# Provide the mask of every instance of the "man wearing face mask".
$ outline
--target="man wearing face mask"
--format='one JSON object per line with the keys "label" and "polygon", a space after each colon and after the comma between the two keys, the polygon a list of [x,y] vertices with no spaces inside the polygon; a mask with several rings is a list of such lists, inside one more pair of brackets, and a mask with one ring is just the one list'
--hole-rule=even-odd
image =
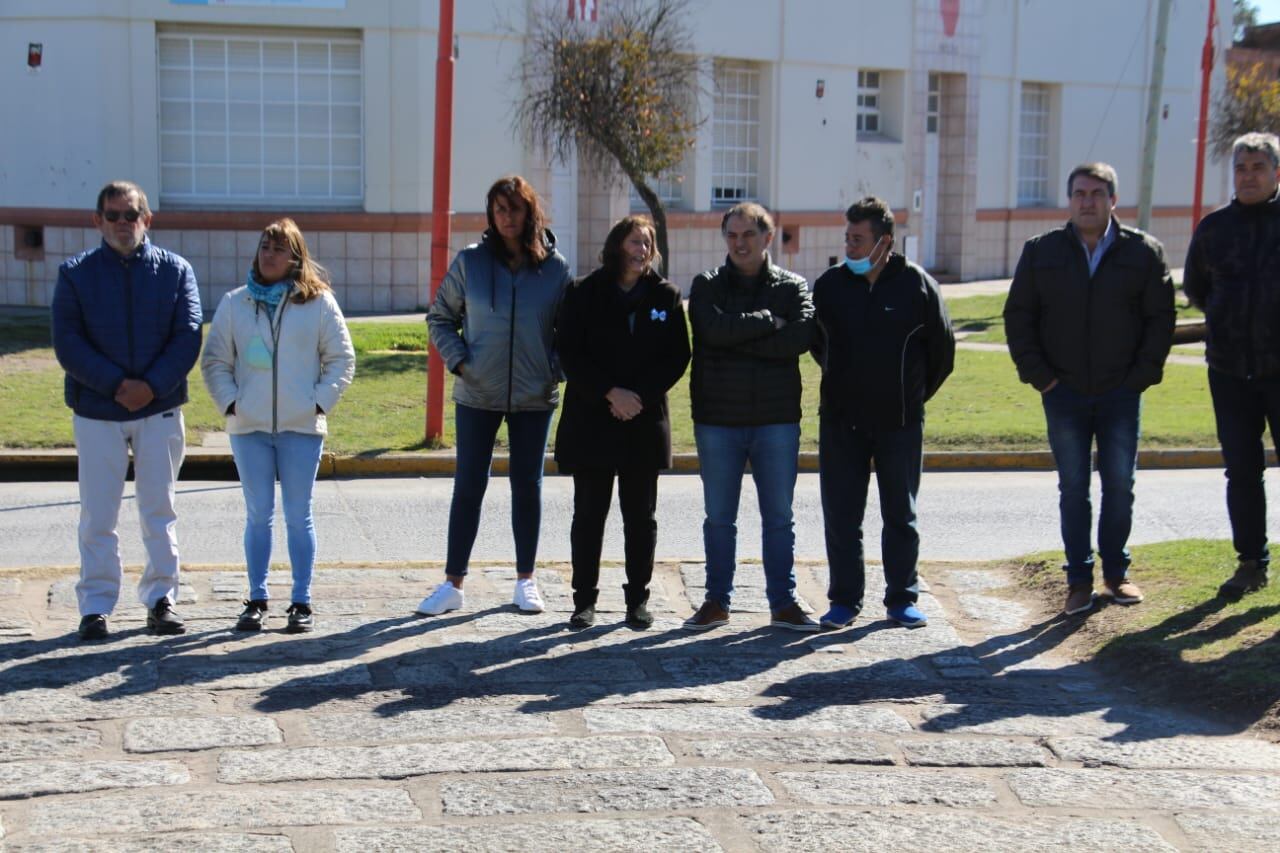
{"label": "man wearing face mask", "polygon": [[1131,529],[1142,391],[1160,382],[1175,323],[1173,287],[1160,242],[1141,231],[1120,225],[1115,218],[1117,175],[1106,163],[1087,163],[1072,169],[1067,182],[1070,218],[1068,224],[1030,239],[1025,245],[1003,310],[1008,346],[1020,378],[1041,393],[1049,443],[1058,473],[1061,535],[1064,543],[1067,590],[1064,612],[1069,615],[1089,611],[1094,600],[1090,491],[1092,446],[1096,439],[1101,495],[1097,539],[1106,597],[1119,604],[1137,604],[1144,596],[1128,576],[1131,557],[1126,543]]}
{"label": "man wearing face mask", "polygon": [[177,596],[179,567],[174,508],[175,480],[184,455],[185,439],[181,405],[187,401],[187,376],[200,352],[202,312],[194,271],[184,258],[153,245],[146,236],[152,217],[144,191],[133,182],[113,181],[100,190],[93,222],[103,236],[102,244],[61,264],[51,308],[54,351],[65,372],[65,404],[73,410],[73,428],[78,455],[80,579],[76,589],[80,614],[79,637],[85,641],[108,637],[107,619],[119,598],[123,570],[116,526],[132,451],[136,502],[147,560],[136,594],[148,610],[147,627],[158,634],[179,634],[186,628],[172,608]]}
{"label": "man wearing face mask", "polygon": [[1236,572],[1218,588],[1219,596],[1232,602],[1268,584],[1269,551],[1266,532],[1265,452],[1261,437],[1269,424],[1273,444],[1280,446],[1280,139],[1273,133],[1248,133],[1236,139],[1233,145],[1233,178],[1235,199],[1228,205],[1207,215],[1197,226],[1189,247],[1183,287],[1191,303],[1204,310],[1208,326],[1206,353],[1210,389],[1227,478],[1226,501],[1237,558]]}
{"label": "man wearing face mask", "polygon": [[887,618],[912,629],[927,624],[927,617],[918,607],[916,502],[921,476],[924,405],[941,387],[954,365],[955,339],[937,283],[923,269],[893,251],[895,221],[889,206],[880,198],[865,197],[846,210],[846,261],[825,271],[815,282],[813,296],[819,332],[812,352],[822,369],[819,435],[820,485],[830,576],[828,594],[830,608],[819,622],[827,630],[851,625],[863,606],[865,567],[862,526],[873,460],[883,520],[882,550]]}

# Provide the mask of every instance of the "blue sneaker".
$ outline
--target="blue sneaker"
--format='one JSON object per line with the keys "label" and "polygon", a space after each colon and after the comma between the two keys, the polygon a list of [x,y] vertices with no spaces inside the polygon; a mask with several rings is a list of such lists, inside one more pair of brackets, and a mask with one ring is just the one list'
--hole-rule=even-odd
{"label": "blue sneaker", "polygon": [[852,624],[857,615],[855,611],[842,605],[832,603],[828,611],[821,618],[819,622],[820,626],[823,630],[832,630],[845,628]]}
{"label": "blue sneaker", "polygon": [[908,628],[917,628],[927,625],[928,620],[925,614],[913,604],[905,604],[887,608],[886,613],[888,619]]}

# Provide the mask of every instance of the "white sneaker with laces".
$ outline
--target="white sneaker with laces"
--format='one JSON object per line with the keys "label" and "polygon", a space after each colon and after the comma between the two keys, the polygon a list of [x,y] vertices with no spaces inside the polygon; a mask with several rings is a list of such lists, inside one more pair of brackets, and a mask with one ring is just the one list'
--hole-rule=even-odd
{"label": "white sneaker with laces", "polygon": [[419,615],[436,616],[463,607],[465,600],[464,592],[446,580],[421,602],[416,611]]}
{"label": "white sneaker with laces", "polygon": [[520,611],[530,613],[539,613],[544,611],[545,605],[533,577],[526,579],[517,579],[514,590],[512,602]]}

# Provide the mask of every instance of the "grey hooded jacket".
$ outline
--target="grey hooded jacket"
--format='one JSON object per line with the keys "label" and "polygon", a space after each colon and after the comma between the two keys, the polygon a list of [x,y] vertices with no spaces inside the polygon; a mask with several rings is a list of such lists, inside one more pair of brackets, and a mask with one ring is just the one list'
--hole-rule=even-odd
{"label": "grey hooded jacket", "polygon": [[547,230],[546,240],[551,252],[539,266],[524,265],[513,273],[493,249],[492,241],[498,239],[486,231],[480,243],[468,246],[456,255],[425,317],[432,345],[441,355],[447,368],[458,377],[454,384],[454,402],[481,410],[511,412],[554,409],[558,402],[558,384],[563,378],[554,350],[555,321],[565,289],[571,280],[567,262],[554,248],[554,236]]}

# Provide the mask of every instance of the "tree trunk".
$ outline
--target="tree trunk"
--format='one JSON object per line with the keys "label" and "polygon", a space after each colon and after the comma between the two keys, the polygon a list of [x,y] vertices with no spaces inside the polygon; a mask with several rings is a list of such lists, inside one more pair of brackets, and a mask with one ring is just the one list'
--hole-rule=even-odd
{"label": "tree trunk", "polygon": [[668,278],[669,262],[667,223],[665,209],[657,194],[650,188],[646,182],[632,177],[631,181],[638,194],[648,209],[654,224],[657,244],[656,248],[660,257],[659,272],[663,278]]}

